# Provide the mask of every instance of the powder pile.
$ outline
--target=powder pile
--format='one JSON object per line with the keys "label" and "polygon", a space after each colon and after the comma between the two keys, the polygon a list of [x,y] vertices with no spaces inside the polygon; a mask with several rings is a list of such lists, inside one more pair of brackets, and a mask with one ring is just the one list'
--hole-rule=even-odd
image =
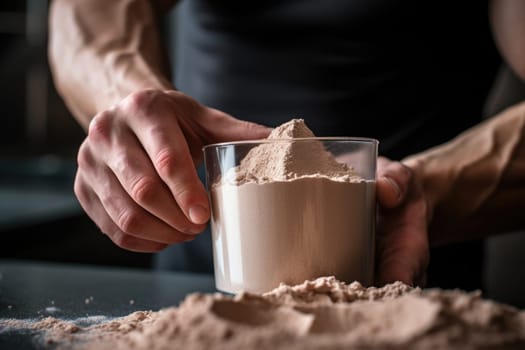
{"label": "powder pile", "polygon": [[228,180],[237,184],[242,184],[248,182],[262,183],[280,181],[287,181],[307,177],[325,177],[335,181],[355,181],[360,179],[347,164],[337,162],[333,155],[326,150],[322,142],[317,140],[297,140],[305,138],[315,138],[314,134],[306,125],[303,119],[292,119],[273,130],[267,139],[274,142],[263,143],[251,149],[243,159],[238,167],[233,168],[228,176]]}
{"label": "powder pile", "polygon": [[366,288],[356,282],[347,285],[331,277],[323,277],[295,286],[282,285],[270,292],[263,294],[240,293],[233,297],[220,294],[191,294],[177,307],[170,307],[156,311],[139,311],[122,318],[110,320],[93,326],[83,327],[53,318],[43,319],[36,327],[49,330],[43,339],[59,348],[92,349],[171,349],[175,348],[194,349],[346,349],[350,348],[369,349],[519,349],[525,347],[525,312],[506,305],[483,299],[478,292],[468,293],[462,291],[413,288],[398,282],[379,288]]}

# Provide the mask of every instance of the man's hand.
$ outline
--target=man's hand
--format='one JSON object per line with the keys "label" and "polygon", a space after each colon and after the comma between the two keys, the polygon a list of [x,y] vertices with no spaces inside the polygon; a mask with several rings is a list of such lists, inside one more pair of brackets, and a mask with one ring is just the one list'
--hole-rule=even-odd
{"label": "man's hand", "polygon": [[429,261],[429,247],[427,230],[430,219],[430,211],[420,181],[411,169],[399,162],[394,162],[380,156],[378,160],[377,182],[378,214],[377,241],[378,269],[376,282],[381,285],[399,280],[410,285],[423,285],[425,281],[425,271]]}
{"label": "man's hand", "polygon": [[87,137],[81,145],[78,155],[78,170],[75,181],[75,193],[87,214],[114,243],[123,248],[134,251],[149,252],[159,251],[169,244],[191,240],[204,229],[210,215],[208,196],[196,173],[195,167],[202,159],[202,147],[208,143],[248,139],[258,139],[266,137],[270,131],[266,127],[238,120],[222,112],[204,106],[178,91],[144,90],[130,95],[117,105],[96,115],[90,123]]}

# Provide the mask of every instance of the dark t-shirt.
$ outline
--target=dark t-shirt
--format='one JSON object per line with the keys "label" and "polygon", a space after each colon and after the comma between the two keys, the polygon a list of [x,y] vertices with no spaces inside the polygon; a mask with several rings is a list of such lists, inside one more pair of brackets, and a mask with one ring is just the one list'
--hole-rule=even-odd
{"label": "dark t-shirt", "polygon": [[[500,61],[495,49],[489,29],[487,3],[483,1],[454,2],[380,0],[296,0],[288,1],[270,0],[262,2],[198,0],[185,0],[179,5],[175,62],[175,83],[178,88],[206,105],[223,110],[239,118],[275,126],[294,117],[302,117],[317,135],[371,137],[380,140],[380,154],[397,159],[446,141],[480,121],[484,102]],[[435,282],[443,286],[457,286],[469,289],[480,287],[481,243],[477,242],[447,249],[447,258],[457,253],[459,261],[451,261],[466,268],[458,282],[474,276],[476,280],[471,283],[456,283],[448,270],[445,281]],[[177,255],[192,260],[178,263],[197,270],[211,268],[209,233],[195,243],[185,244],[165,253],[164,257]],[[431,267],[429,276],[431,284],[439,274]],[[441,259],[436,249],[432,255],[433,265]]]}

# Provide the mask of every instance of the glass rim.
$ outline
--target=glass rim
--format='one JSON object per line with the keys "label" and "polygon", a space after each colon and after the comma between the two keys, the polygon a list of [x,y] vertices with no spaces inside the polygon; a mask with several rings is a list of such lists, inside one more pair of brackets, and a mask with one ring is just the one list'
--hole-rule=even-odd
{"label": "glass rim", "polygon": [[380,142],[378,140],[373,138],[359,137],[341,137],[333,136],[331,137],[307,137],[297,138],[283,139],[285,138],[277,139],[257,139],[237,141],[225,142],[214,143],[203,146],[202,149],[203,151],[207,149],[212,148],[228,146],[244,145],[255,144],[263,144],[291,142],[302,141],[335,141],[359,143],[364,144],[372,144],[377,146]]}

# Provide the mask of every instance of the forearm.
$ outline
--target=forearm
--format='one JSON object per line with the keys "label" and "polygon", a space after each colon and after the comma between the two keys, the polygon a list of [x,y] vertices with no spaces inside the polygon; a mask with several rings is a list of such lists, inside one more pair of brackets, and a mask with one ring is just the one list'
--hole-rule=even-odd
{"label": "forearm", "polygon": [[524,213],[525,203],[525,102],[506,110],[493,118],[465,132],[447,143],[408,158],[403,161],[412,168],[422,181],[425,194],[433,211],[430,232],[430,241],[434,244],[441,244],[473,238],[477,238],[496,233],[525,227],[525,217]]}
{"label": "forearm", "polygon": [[169,70],[166,56],[161,45],[158,32],[156,14],[150,0],[54,0],[51,4],[49,22],[50,28],[49,59],[56,87],[74,116],[85,129],[91,119],[97,112],[115,104],[131,92],[146,88],[172,89],[169,79]]}

